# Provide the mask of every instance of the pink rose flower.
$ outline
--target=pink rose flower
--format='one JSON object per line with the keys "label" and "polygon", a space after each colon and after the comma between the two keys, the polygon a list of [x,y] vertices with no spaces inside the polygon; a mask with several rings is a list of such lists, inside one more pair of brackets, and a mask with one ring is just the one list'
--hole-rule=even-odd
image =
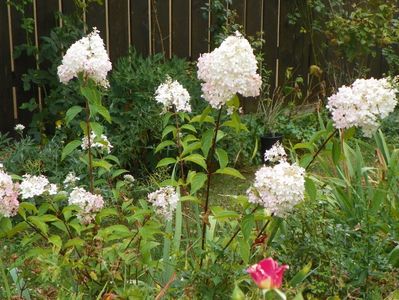
{"label": "pink rose flower", "polygon": [[288,265],[283,265],[279,266],[278,263],[271,258],[267,258],[263,260],[247,269],[247,271],[251,276],[259,288],[266,289],[276,289],[280,288],[282,284],[283,274],[289,267]]}

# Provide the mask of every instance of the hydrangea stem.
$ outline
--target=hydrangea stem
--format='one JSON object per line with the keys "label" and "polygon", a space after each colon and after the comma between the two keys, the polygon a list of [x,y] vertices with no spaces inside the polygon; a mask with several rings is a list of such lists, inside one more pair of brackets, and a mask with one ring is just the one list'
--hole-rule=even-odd
{"label": "hydrangea stem", "polygon": [[93,167],[92,161],[91,142],[91,137],[90,118],[90,110],[89,105],[87,100],[86,102],[86,128],[88,140],[88,168],[89,174],[90,188],[90,192],[93,193],[94,191],[94,186]]}
{"label": "hydrangea stem", "polygon": [[[212,175],[211,168],[212,159],[215,151],[218,131],[219,129],[221,116],[222,108],[220,108],[218,114],[215,126],[213,139],[212,141],[211,148],[208,154],[207,161],[207,184],[205,202],[203,214],[202,234],[201,245],[201,249],[204,250],[205,248],[206,236],[207,222],[209,211],[209,199],[211,179]],[[200,266],[202,266],[202,263],[203,259],[201,258]]]}
{"label": "hydrangea stem", "polygon": [[338,132],[338,129],[335,129],[326,139],[320,147],[318,148],[317,152],[313,155],[311,160],[305,168],[306,172],[311,165],[322,150],[326,145],[331,138]]}

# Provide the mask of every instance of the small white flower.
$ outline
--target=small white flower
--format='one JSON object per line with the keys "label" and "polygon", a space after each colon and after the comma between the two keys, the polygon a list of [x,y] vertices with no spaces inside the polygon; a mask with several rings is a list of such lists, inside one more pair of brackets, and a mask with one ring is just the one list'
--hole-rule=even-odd
{"label": "small white flower", "polygon": [[131,175],[129,174],[125,174],[123,177],[126,182],[133,183],[135,182],[135,178]]}
{"label": "small white flower", "polygon": [[[107,137],[103,134],[99,137],[92,131],[90,135],[90,145],[92,149],[96,149],[102,152],[104,152],[108,154],[110,153],[113,147],[113,146],[109,141]],[[81,148],[86,151],[89,147],[89,140],[87,136],[83,136]]]}
{"label": "small white flower", "polygon": [[47,178],[43,175],[36,176],[28,174],[25,174],[21,183],[19,186],[20,192],[22,199],[27,199],[32,198],[36,196],[40,196],[47,192],[50,195],[55,195],[57,192],[57,186],[54,184],[50,184]]}
{"label": "small white flower", "polygon": [[168,187],[163,187],[156,191],[148,194],[148,200],[152,205],[156,207],[157,213],[163,216],[168,220],[171,220],[173,216],[173,213],[176,208],[179,198],[174,188],[170,186],[166,186]]}
{"label": "small white flower", "polygon": [[279,141],[277,141],[272,147],[271,149],[265,151],[264,157],[264,161],[274,163],[282,161],[286,161],[287,155],[285,151],[283,146],[281,145]]}
{"label": "small white flower", "polygon": [[74,172],[69,172],[66,177],[64,181],[63,182],[66,187],[71,186],[69,185],[74,185],[76,182],[80,180],[80,178],[76,176]]}
{"label": "small white flower", "polygon": [[14,130],[18,132],[22,132],[25,128],[25,126],[21,124],[17,124],[14,128]]}
{"label": "small white flower", "polygon": [[178,81],[174,81],[168,76],[165,82],[159,85],[155,93],[155,100],[159,103],[163,104],[165,112],[166,111],[174,107],[177,112],[191,112],[191,106],[189,102],[190,100],[190,96],[188,92]]}
{"label": "small white flower", "polygon": [[69,205],[76,205],[82,210],[78,214],[78,218],[82,223],[87,224],[91,222],[94,218],[96,213],[102,209],[104,205],[104,201],[102,196],[93,194],[80,187],[75,187],[70,194],[68,201]]}

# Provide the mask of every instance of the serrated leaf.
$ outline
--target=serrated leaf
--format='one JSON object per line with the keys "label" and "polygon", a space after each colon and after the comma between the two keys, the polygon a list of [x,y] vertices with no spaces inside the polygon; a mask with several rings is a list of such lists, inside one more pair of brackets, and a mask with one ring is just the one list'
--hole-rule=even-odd
{"label": "serrated leaf", "polygon": [[305,188],[306,192],[308,195],[310,200],[315,201],[316,199],[317,194],[317,190],[316,186],[313,181],[313,180],[308,177],[306,177],[305,180]]}
{"label": "serrated leaf", "polygon": [[167,140],[162,142],[156,147],[155,152],[156,153],[169,146],[174,146],[175,144],[175,142],[170,140]]}
{"label": "serrated leaf", "polygon": [[253,228],[255,225],[255,219],[253,214],[249,214],[251,215],[246,215],[242,220],[240,225],[242,234],[243,234],[244,240],[248,241],[249,238]]}
{"label": "serrated leaf", "polygon": [[312,262],[311,261],[306,265],[290,280],[289,284],[291,287],[295,287],[306,279],[310,274],[309,272],[310,272],[312,266]]}
{"label": "serrated leaf", "polygon": [[67,112],[66,111],[65,122],[67,126],[83,109],[81,106],[71,106],[73,107],[69,108]]}
{"label": "serrated leaf", "polygon": [[201,172],[197,173],[196,173],[190,181],[191,182],[191,186],[190,195],[192,195],[202,188],[205,183],[207,179],[207,175]]}
{"label": "serrated leaf", "polygon": [[250,256],[250,247],[249,243],[245,240],[244,239],[240,239],[239,242],[239,251],[240,255],[243,260],[245,264],[248,264]]}
{"label": "serrated leaf", "polygon": [[227,166],[228,162],[228,155],[226,151],[220,148],[216,148],[215,152],[219,162],[220,168],[225,168]]}
{"label": "serrated leaf", "polygon": [[157,168],[165,166],[176,163],[176,159],[174,158],[166,157],[168,158],[164,158],[160,161],[158,163],[156,167]]}
{"label": "serrated leaf", "polygon": [[198,154],[192,154],[187,156],[182,159],[184,161],[189,161],[194,163],[200,166],[206,170],[207,169],[207,165],[206,164],[205,159],[202,155]]}
{"label": "serrated leaf", "polygon": [[197,131],[193,125],[189,124],[185,124],[181,126],[181,129],[183,129],[194,132],[196,133]]}
{"label": "serrated leaf", "polygon": [[242,179],[245,179],[245,177],[237,170],[233,168],[229,167],[224,167],[226,168],[221,168],[217,170],[216,171],[215,173],[228,175]]}
{"label": "serrated leaf", "polygon": [[81,141],[79,140],[74,140],[70,142],[63,148],[61,158],[61,160],[63,160],[78,147],[81,145]]}

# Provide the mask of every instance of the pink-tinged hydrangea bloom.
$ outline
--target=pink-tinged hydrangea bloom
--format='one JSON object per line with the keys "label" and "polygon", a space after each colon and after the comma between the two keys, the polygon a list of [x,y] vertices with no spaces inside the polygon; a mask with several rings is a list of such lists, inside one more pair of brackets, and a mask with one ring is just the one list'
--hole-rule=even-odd
{"label": "pink-tinged hydrangea bloom", "polygon": [[108,72],[112,69],[112,65],[110,61],[102,40],[97,29],[93,27],[93,31],[88,36],[84,37],[73,44],[67,51],[63,58],[62,63],[57,70],[60,81],[65,84],[75,77],[78,77],[78,74],[83,73],[85,76],[90,78],[98,84],[106,88],[110,85],[109,84],[106,77]]}
{"label": "pink-tinged hydrangea bloom", "polygon": [[254,265],[247,269],[247,271],[251,276],[259,288],[264,289],[279,289],[282,285],[282,281],[284,273],[289,267],[288,265],[283,265],[279,266],[278,263],[271,258],[267,258]]}
{"label": "pink-tinged hydrangea bloom", "polygon": [[17,213],[19,205],[18,196],[18,184],[14,184],[11,177],[2,170],[0,168],[0,216],[9,217],[15,216]]}
{"label": "pink-tinged hydrangea bloom", "polygon": [[305,181],[304,176],[305,170],[301,167],[296,165],[292,165],[286,161],[281,161],[276,165],[272,166],[262,166],[255,174],[255,181],[253,186],[247,190],[247,193],[250,203],[259,204],[266,208],[269,212],[281,217],[286,216],[293,208],[297,204],[304,199]]}
{"label": "pink-tinged hydrangea bloom", "polygon": [[70,194],[68,201],[69,205],[74,205],[78,206],[81,210],[78,214],[78,218],[82,223],[86,224],[90,223],[93,219],[96,213],[102,209],[104,205],[104,201],[102,196],[93,194],[80,187],[75,187]]}
{"label": "pink-tinged hydrangea bloom", "polygon": [[358,79],[350,86],[343,86],[339,88],[337,93],[329,97],[327,107],[331,114],[334,122],[334,126],[339,129],[355,127],[359,127],[362,129],[364,136],[369,137],[376,131],[379,126],[379,121],[387,116],[393,111],[397,103],[396,96],[396,92],[387,79],[372,79]]}
{"label": "pink-tinged hydrangea bloom", "polygon": [[238,32],[235,34],[225,39],[219,47],[215,49],[210,53],[202,54],[198,60],[198,78],[203,81],[202,86],[202,90],[204,99],[209,102],[212,107],[219,108],[238,93],[246,97],[259,95],[262,82],[260,75],[257,72],[257,61],[249,42]]}
{"label": "pink-tinged hydrangea bloom", "polygon": [[167,186],[168,187],[163,187],[156,191],[148,194],[148,200],[152,205],[156,207],[157,213],[165,217],[165,219],[170,220],[172,219],[174,210],[176,209],[179,199],[178,195],[173,187]]}
{"label": "pink-tinged hydrangea bloom", "polygon": [[36,176],[28,174],[25,174],[21,183],[19,187],[20,188],[20,192],[22,199],[27,199],[32,198],[36,196],[39,196],[47,192],[51,195],[57,194],[57,188],[55,184],[50,184],[47,178],[43,175]]}
{"label": "pink-tinged hydrangea bloom", "polygon": [[169,109],[174,107],[177,112],[191,112],[191,106],[189,102],[190,100],[190,96],[188,92],[179,82],[168,77],[165,82],[159,85],[155,93],[155,100],[159,103],[163,104],[165,112]]}

